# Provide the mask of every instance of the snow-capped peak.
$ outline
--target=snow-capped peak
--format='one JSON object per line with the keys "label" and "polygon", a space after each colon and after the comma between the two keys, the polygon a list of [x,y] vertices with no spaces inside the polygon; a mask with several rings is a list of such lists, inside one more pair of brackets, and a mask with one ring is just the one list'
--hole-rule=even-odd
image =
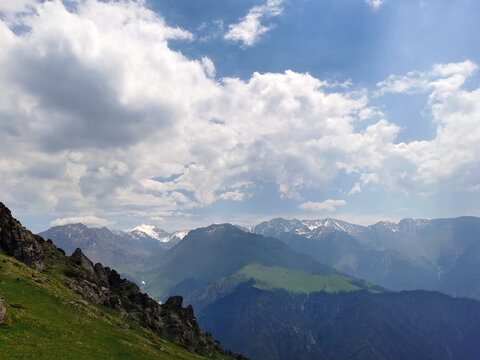
{"label": "snow-capped peak", "polygon": [[158,227],[153,225],[143,224],[140,225],[126,231],[127,233],[131,235],[133,234],[140,235],[139,233],[142,233],[150,237],[159,241],[166,242],[162,239],[167,238],[171,235],[170,234]]}
{"label": "snow-capped peak", "polygon": [[176,237],[177,238],[181,240],[183,240],[184,237],[188,234],[190,230],[185,230],[187,231],[177,231],[172,234],[170,238]]}

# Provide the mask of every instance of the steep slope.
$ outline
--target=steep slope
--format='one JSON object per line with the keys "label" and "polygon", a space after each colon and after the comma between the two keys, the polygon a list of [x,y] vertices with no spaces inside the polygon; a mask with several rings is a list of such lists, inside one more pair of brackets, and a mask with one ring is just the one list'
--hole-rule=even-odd
{"label": "steep slope", "polygon": [[[43,359],[61,358],[78,359],[122,359],[158,359],[243,358],[239,355],[228,355],[213,339],[202,332],[194,316],[192,307],[182,308],[182,297],[171,297],[163,306],[141,292],[136,284],[121,278],[117,272],[98,263],[94,265],[78,248],[69,258],[52,243],[32,234],[13,218],[9,210],[0,202],[0,295],[3,305],[0,312],[7,311],[0,325],[0,359],[32,358]],[[30,262],[26,251],[11,251],[19,248],[28,248],[36,262]]]}
{"label": "steep slope", "polygon": [[231,275],[250,264],[262,264],[268,266],[278,266],[290,269],[306,271],[314,274],[327,275],[335,272],[332,268],[319,263],[307,256],[299,254],[292,250],[281,241],[242,231],[238,227],[228,224],[221,224],[193,230],[176,246],[169,251],[160,267],[142,275],[147,283],[147,291],[159,300],[170,294],[187,294],[217,279]]}
{"label": "steep slope", "polygon": [[254,360],[279,360],[300,359],[304,360],[341,359],[405,359],[440,360],[477,359],[480,355],[480,302],[467,299],[454,299],[439,293],[419,291],[375,294],[365,291],[331,293],[319,292],[306,294],[261,289],[250,283],[243,283],[204,306],[199,312],[198,318],[201,325],[229,347],[242,352]]}
{"label": "steep slope", "polygon": [[105,227],[99,228],[91,228],[81,224],[69,224],[67,225],[53,227],[39,234],[43,238],[52,239],[55,244],[66,251],[67,254],[71,254],[77,248],[81,248],[86,255],[95,262],[100,262],[108,266],[114,267],[123,273],[132,274],[137,271],[144,270],[157,264],[160,258],[164,255],[167,250],[158,240],[149,237],[145,237],[134,239],[127,234],[123,233],[114,233]]}

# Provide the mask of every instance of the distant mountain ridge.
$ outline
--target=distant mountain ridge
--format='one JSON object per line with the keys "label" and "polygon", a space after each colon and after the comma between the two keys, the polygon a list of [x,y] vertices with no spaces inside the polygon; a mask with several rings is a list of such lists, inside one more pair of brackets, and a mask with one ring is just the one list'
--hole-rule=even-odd
{"label": "distant mountain ridge", "polygon": [[147,271],[142,274],[147,284],[145,290],[159,300],[173,293],[186,295],[218,279],[232,275],[248,265],[255,264],[305,271],[313,274],[322,275],[337,274],[336,270],[315,260],[310,257],[296,252],[279,240],[244,231],[236,226],[229,224],[217,224],[193,230],[178,244],[167,252],[164,258],[158,267]]}
{"label": "distant mountain ridge", "polygon": [[465,296],[480,299],[480,287],[476,279],[480,278],[480,257],[473,254],[480,254],[480,218],[472,217],[460,217],[451,219],[404,219],[396,223],[384,221],[368,226],[357,225],[334,219],[308,220],[287,220],[279,218],[261,223],[251,228],[252,232],[280,239],[297,251],[313,256],[314,258],[350,275],[359,277],[394,290],[424,289],[441,291],[456,296]]}
{"label": "distant mountain ridge", "polygon": [[65,250],[67,254],[72,254],[76,248],[81,248],[84,253],[95,262],[99,262],[116,268],[123,273],[132,273],[150,267],[157,263],[159,258],[163,256],[167,250],[158,240],[147,237],[135,240],[123,232],[113,232],[105,227],[100,228],[88,227],[82,224],[69,224],[53,227],[39,234],[41,237],[52,239],[55,244]]}

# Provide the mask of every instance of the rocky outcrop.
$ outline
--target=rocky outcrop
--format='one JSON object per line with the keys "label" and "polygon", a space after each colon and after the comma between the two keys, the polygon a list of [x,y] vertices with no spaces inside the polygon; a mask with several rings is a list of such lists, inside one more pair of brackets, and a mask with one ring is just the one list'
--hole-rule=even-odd
{"label": "rocky outcrop", "polygon": [[0,324],[4,323],[6,319],[6,310],[4,306],[4,301],[2,297],[0,297]]}
{"label": "rocky outcrop", "polygon": [[70,258],[78,265],[88,272],[91,276],[95,276],[95,268],[93,264],[82,252],[80,248],[77,248],[73,253]]}
{"label": "rocky outcrop", "polygon": [[[138,323],[144,325],[161,336],[166,336],[187,346],[196,352],[203,353],[210,351],[219,352],[223,351],[219,343],[204,334],[198,324],[191,305],[185,308],[182,306],[183,298],[179,296],[170,297],[165,304],[161,305],[146,294],[142,293],[136,284],[122,277],[114,270],[107,267],[103,267],[101,263],[94,264],[84,255],[80,249],[76,249],[69,259],[73,267],[68,273],[67,286],[82,297],[97,304],[101,304],[118,310],[124,315],[129,317]],[[233,357],[243,359],[240,355],[227,353]],[[47,242],[47,246],[55,246]]]}
{"label": "rocky outcrop", "polygon": [[186,308],[182,307],[183,300],[183,296],[171,296],[162,307],[163,316],[167,325],[166,329],[168,334],[173,337],[186,344],[192,345],[198,343],[202,335],[203,335],[201,330],[194,315],[193,307],[190,305]]}
{"label": "rocky outcrop", "polygon": [[39,271],[43,271],[45,268],[44,255],[40,244],[44,241],[41,237],[33,234],[28,230],[22,226],[20,222],[12,217],[10,210],[2,203],[0,201],[0,248],[5,251],[7,255],[15,257],[18,260]]}

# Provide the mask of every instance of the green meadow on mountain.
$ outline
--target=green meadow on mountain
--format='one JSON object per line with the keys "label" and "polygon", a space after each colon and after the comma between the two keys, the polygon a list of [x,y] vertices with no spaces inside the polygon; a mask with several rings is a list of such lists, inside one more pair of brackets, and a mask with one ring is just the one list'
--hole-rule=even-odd
{"label": "green meadow on mountain", "polygon": [[232,276],[244,280],[252,279],[256,281],[256,287],[267,290],[276,289],[283,289],[290,292],[297,293],[309,293],[321,291],[332,293],[344,291],[354,291],[362,289],[359,284],[355,285],[353,280],[339,274],[317,275],[297,270],[278,267],[269,267],[256,264],[252,264],[246,266]]}

